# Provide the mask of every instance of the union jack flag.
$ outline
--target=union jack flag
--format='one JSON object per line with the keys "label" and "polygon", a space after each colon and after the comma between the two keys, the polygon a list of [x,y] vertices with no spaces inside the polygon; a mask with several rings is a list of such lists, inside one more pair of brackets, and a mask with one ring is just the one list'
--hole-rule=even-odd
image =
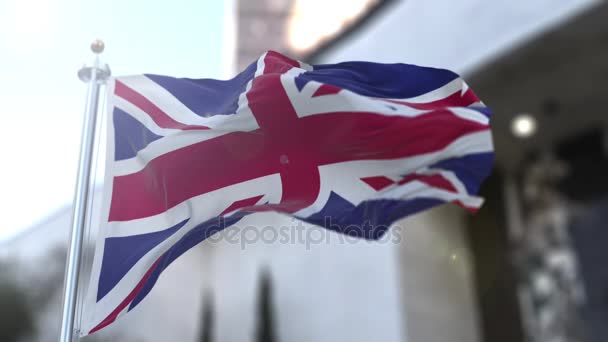
{"label": "union jack flag", "polygon": [[451,71],[410,65],[355,62],[310,66],[270,50],[232,80],[184,79],[155,75],[140,75],[113,79],[109,85],[108,145],[102,213],[104,221],[99,233],[89,290],[85,302],[83,334],[92,333],[114,322],[118,316],[136,307],[152,288],[163,270],[179,256],[213,234],[255,212],[275,211],[336,231],[369,239],[379,239],[395,220],[449,201],[474,212],[482,205],[482,199],[474,195],[492,167],[493,153],[488,110],[461,78]]}

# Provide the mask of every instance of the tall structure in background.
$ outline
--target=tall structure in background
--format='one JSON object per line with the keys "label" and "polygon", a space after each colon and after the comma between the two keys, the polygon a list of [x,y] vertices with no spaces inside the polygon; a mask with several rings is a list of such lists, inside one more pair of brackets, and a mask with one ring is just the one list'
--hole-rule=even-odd
{"label": "tall structure in background", "polygon": [[236,58],[237,70],[242,70],[267,50],[275,50],[306,61],[312,63],[316,53],[334,44],[336,40],[341,39],[353,31],[361,28],[362,24],[395,0],[335,0],[331,1],[319,0],[239,0],[236,6],[237,17]]}
{"label": "tall structure in background", "polygon": [[236,62],[237,70],[242,70],[258,58],[261,54],[267,50],[274,50],[282,52],[286,52],[290,51],[288,44],[288,23],[296,0],[239,0],[236,6],[237,15],[236,56],[237,54]]}

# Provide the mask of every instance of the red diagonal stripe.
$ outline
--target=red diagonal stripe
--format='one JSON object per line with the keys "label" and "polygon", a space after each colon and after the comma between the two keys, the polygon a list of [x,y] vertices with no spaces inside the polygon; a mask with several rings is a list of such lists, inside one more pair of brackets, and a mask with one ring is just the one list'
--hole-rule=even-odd
{"label": "red diagonal stripe", "polygon": [[141,279],[135,287],[119,305],[101,322],[88,333],[91,334],[107,326],[116,320],[118,316],[133,300],[141,290],[152,273],[159,263],[162,257],[161,255],[148,270]]}
{"label": "red diagonal stripe", "polygon": [[264,195],[259,195],[261,196],[257,196],[237,201],[233,203],[221,213],[220,214],[219,216],[222,216],[228,213],[235,211],[235,210],[245,208],[250,206],[254,206]]}
{"label": "red diagonal stripe", "polygon": [[451,202],[465,209],[470,212],[470,213],[475,214],[479,211],[480,208],[475,207],[467,206],[459,200],[458,200]]}
{"label": "red diagonal stripe", "polygon": [[478,97],[470,89],[465,92],[465,94],[461,95],[461,91],[458,91],[447,97],[436,101],[424,103],[414,103],[406,101],[398,100],[383,99],[379,98],[377,99],[393,103],[405,105],[412,108],[422,110],[428,110],[439,109],[449,107],[466,107],[470,105],[480,101]]}
{"label": "red diagonal stripe", "polygon": [[391,179],[387,177],[383,176],[378,176],[374,177],[369,177],[361,178],[361,180],[377,191],[379,191],[391,185],[395,184],[395,182]]}
{"label": "red diagonal stripe", "polygon": [[[413,174],[405,177],[397,183],[401,185],[414,180],[422,182],[428,185],[433,187],[451,192],[456,193],[458,192],[451,182],[446,179],[440,174],[425,175],[417,174]],[[479,208],[468,206],[463,203],[459,200],[455,200],[451,202],[465,209],[474,214],[479,210]]]}
{"label": "red diagonal stripe", "polygon": [[164,128],[187,130],[198,130],[209,129],[209,127],[197,125],[186,125],[175,120],[153,103],[141,94],[137,92],[116,79],[115,84],[115,94],[136,106],[148,115],[159,127]]}
{"label": "red diagonal stripe", "polygon": [[451,192],[458,193],[457,189],[446,179],[440,174],[422,175],[424,174],[412,174],[405,177],[397,183],[401,185],[411,181],[416,180],[424,183],[432,187],[433,187]]}
{"label": "red diagonal stripe", "polygon": [[328,84],[323,84],[318,88],[312,96],[313,97],[315,97],[327,95],[331,95],[339,93],[342,89]]}
{"label": "red diagonal stripe", "polygon": [[281,74],[287,72],[293,67],[300,68],[300,63],[297,61],[274,51],[267,51],[266,55],[264,59],[265,65],[263,72],[264,74],[275,73]]}

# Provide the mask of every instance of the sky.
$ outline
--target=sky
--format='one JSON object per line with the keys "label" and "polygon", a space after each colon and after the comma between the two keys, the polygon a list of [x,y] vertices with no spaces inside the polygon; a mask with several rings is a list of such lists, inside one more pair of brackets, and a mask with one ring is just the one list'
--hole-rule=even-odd
{"label": "sky", "polygon": [[0,125],[2,129],[0,135],[0,240],[10,237],[42,220],[59,209],[68,206],[73,199],[86,87],[76,75],[79,68],[93,56],[89,48],[91,42],[98,37],[105,42],[106,49],[102,56],[104,62],[108,63],[114,75],[149,73],[196,78],[223,78],[226,74],[222,53],[223,43],[224,1],[177,0],[173,1],[112,0],[94,1],[70,0],[0,0]]}

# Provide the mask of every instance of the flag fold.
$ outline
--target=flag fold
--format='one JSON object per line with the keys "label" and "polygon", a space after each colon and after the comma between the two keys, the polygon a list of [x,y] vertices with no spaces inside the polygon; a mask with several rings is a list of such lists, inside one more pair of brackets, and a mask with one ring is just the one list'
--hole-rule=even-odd
{"label": "flag fold", "polygon": [[98,331],[138,305],[150,291],[164,269],[187,250],[225,228],[256,212],[274,211],[338,232],[367,239],[379,239],[394,221],[449,201],[474,213],[484,201],[475,195],[492,168],[493,148],[489,122],[490,112],[461,78],[451,71],[404,64],[383,64],[367,62],[349,62],[326,65],[308,65],[270,50],[234,78],[229,80],[175,78],[157,75],[137,75],[112,79],[108,87],[107,153],[102,216],[89,289],[86,297],[82,331],[84,335]]}

